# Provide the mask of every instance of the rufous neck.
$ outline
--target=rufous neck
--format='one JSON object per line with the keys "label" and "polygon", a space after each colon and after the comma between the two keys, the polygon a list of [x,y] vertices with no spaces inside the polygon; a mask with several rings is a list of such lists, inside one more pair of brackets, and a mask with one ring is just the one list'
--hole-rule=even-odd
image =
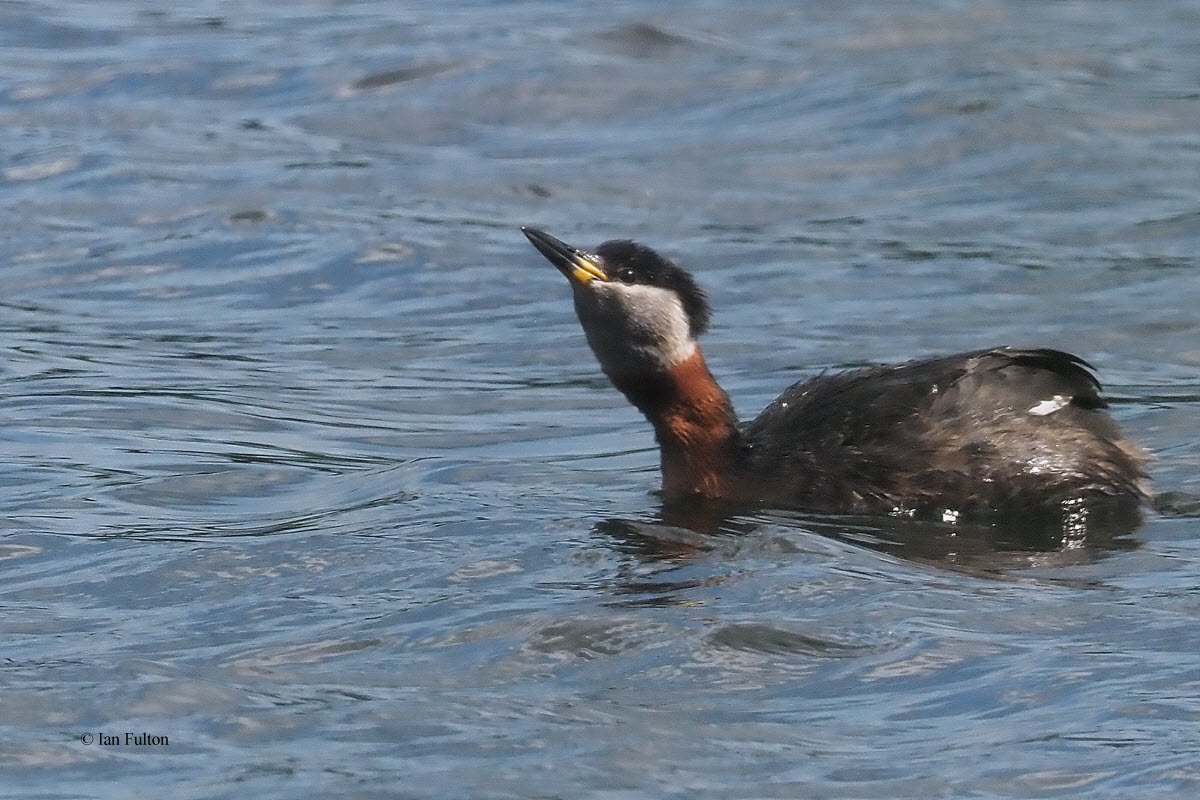
{"label": "rufous neck", "polygon": [[663,489],[668,496],[698,495],[709,498],[733,497],[740,474],[740,437],[736,415],[728,396],[712,377],[698,345],[692,354],[664,371],[643,375],[609,375],[613,382],[653,425],[660,448]]}

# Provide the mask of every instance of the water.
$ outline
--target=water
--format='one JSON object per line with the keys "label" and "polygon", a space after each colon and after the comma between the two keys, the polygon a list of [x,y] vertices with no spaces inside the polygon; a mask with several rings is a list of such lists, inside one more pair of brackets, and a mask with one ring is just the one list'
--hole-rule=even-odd
{"label": "water", "polygon": [[[1200,382],[1200,263],[1200,12],[1189,2],[689,4],[279,2],[170,4],[17,0],[0,4],[0,487],[0,772],[3,797],[512,797],[1090,797],[1193,797],[1200,788]],[[527,223],[581,244],[636,236],[693,267],[715,302],[708,360],[746,417],[795,379],[827,368],[1005,343],[1049,345],[1078,352],[1098,366],[1123,426],[1154,452],[1158,507],[1134,533],[1028,544],[999,532],[909,528],[768,511],[685,529],[663,525],[655,453],[647,427],[603,380],[581,338],[564,283],[518,233]],[[124,745],[125,732],[166,737],[166,745]]]}

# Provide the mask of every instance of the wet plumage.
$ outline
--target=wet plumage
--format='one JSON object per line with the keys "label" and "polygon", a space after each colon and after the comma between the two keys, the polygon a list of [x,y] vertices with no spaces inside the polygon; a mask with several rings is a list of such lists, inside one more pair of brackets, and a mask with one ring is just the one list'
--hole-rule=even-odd
{"label": "wet plumage", "polygon": [[1097,381],[1087,364],[1071,354],[1047,349],[1001,348],[825,375],[793,385],[742,430],[753,474],[773,476],[771,497],[815,508],[880,511],[943,507],[958,510],[1036,506],[1082,497],[1143,497],[1146,493],[1142,450],[1125,439],[1105,409]]}

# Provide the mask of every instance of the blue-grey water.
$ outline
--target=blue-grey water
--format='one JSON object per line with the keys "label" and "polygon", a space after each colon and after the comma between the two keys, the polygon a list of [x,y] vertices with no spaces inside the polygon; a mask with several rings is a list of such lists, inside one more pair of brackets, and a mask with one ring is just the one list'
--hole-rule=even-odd
{"label": "blue-grey water", "polygon": [[[1185,798],[1200,794],[1200,9],[1195,2],[521,2],[89,2],[4,0],[0,19],[0,797],[231,798]],[[1009,532],[826,519],[766,510],[688,528],[665,526],[649,428],[601,376],[577,326],[565,283],[519,234],[528,223],[582,245],[635,236],[694,269],[717,309],[705,353],[745,418],[796,379],[830,368],[1007,343],[1065,347],[1096,364],[1123,426],[1152,452],[1158,501],[1137,530],[1029,543]]]}

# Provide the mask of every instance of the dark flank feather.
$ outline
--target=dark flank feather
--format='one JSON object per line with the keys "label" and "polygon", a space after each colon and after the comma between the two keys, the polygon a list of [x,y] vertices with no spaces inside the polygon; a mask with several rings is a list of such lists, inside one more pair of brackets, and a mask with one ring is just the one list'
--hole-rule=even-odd
{"label": "dark flank feather", "polygon": [[1098,382],[1085,360],[1051,349],[1000,348],[819,376],[791,387],[742,430],[755,473],[775,476],[771,493],[805,506],[889,512],[939,504],[959,511],[983,507],[1045,505],[1048,500],[1124,495],[1145,498],[1144,452],[1124,438],[1107,413]]}

